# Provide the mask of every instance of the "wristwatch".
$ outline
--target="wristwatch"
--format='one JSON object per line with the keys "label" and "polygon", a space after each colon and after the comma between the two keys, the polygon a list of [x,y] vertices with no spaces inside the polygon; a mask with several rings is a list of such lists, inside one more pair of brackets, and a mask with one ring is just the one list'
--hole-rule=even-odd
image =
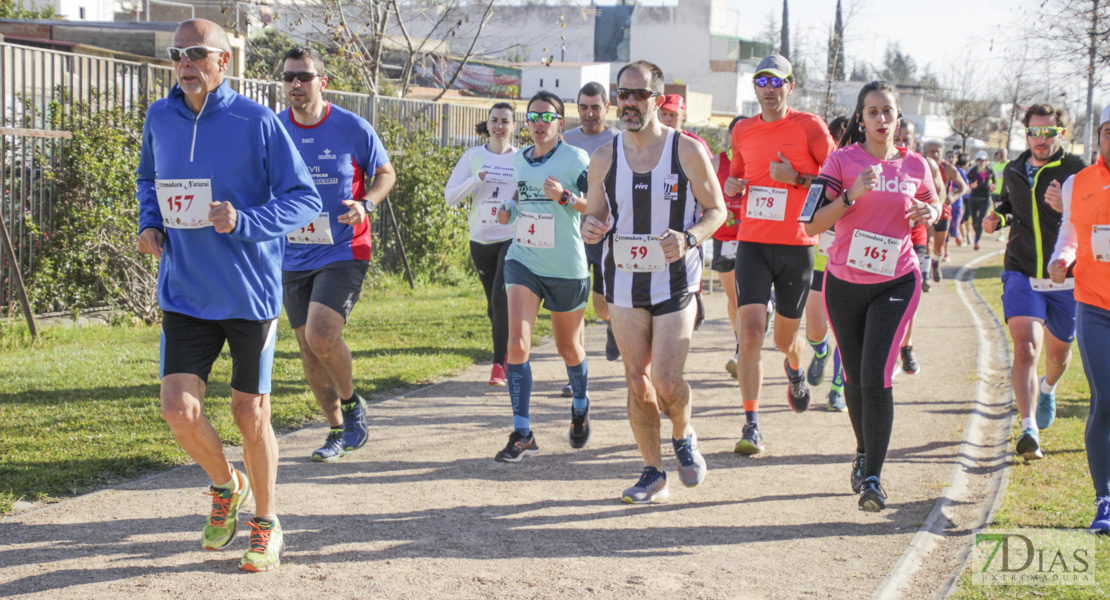
{"label": "wristwatch", "polygon": [[368,215],[372,213],[376,210],[377,206],[374,202],[367,200],[363,202],[366,213]]}
{"label": "wristwatch", "polygon": [[801,186],[805,186],[806,184],[806,176],[803,174],[799,173],[796,179],[796,185]]}
{"label": "wristwatch", "polygon": [[698,246],[698,241],[696,235],[695,235],[689,231],[684,232],[685,237],[685,241],[688,248],[693,248]]}
{"label": "wristwatch", "polygon": [[560,199],[559,204],[563,205],[567,205],[571,203],[572,193],[568,190],[564,189]]}
{"label": "wristwatch", "polygon": [[850,207],[854,204],[855,200],[850,200],[848,191],[845,191],[842,195],[842,202],[846,207]]}

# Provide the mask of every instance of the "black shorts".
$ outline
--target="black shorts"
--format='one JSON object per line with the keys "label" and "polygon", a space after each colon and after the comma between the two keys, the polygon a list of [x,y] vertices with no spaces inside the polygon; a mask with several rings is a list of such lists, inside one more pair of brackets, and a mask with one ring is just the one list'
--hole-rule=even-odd
{"label": "black shorts", "polygon": [[713,258],[710,266],[713,271],[722,272],[733,272],[735,269],[735,257],[729,258],[722,257],[724,242],[713,238]]}
{"label": "black shorts", "polygon": [[217,320],[205,320],[178,313],[166,311],[163,316],[161,338],[161,360],[160,377],[184,373],[198,375],[206,384],[213,364],[227,342],[232,360],[231,386],[233,390],[250,394],[268,394],[271,390],[271,380],[277,325],[277,319],[258,321],[239,319]]}
{"label": "black shorts", "polygon": [[935,232],[942,232],[947,234],[950,224],[951,220],[949,217],[944,219],[938,219],[933,225]]}
{"label": "black shorts", "polygon": [[592,275],[592,292],[604,296],[604,279],[600,262],[590,262],[590,268]]}
{"label": "black shorts", "polygon": [[813,270],[810,288],[813,292],[823,293],[823,284],[825,276],[825,270]]}
{"label": "black shorts", "polygon": [[343,316],[345,323],[360,295],[369,263],[360,259],[334,262],[313,270],[301,271],[283,271],[284,304],[290,325],[294,330],[306,325],[309,305],[312,301],[328,307]]}
{"label": "black shorts", "polygon": [[740,307],[752,304],[766,305],[770,299],[772,287],[774,288],[776,313],[786,318],[800,319],[804,313],[804,309],[812,281],[814,266],[814,246],[781,245],[739,241],[735,266],[735,276],[737,288],[737,302]]}

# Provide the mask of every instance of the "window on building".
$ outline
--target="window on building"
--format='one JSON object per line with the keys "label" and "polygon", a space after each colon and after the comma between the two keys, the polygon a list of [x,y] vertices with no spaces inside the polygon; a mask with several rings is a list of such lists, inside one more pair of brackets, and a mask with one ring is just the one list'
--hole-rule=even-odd
{"label": "window on building", "polygon": [[79,7],[79,19],[85,20],[86,18],[86,11],[85,7]]}
{"label": "window on building", "polygon": [[539,83],[539,87],[542,89],[544,86],[543,80],[544,79],[540,78]]}
{"label": "window on building", "polygon": [[556,79],[554,84],[555,88],[558,88],[559,86],[559,79]]}

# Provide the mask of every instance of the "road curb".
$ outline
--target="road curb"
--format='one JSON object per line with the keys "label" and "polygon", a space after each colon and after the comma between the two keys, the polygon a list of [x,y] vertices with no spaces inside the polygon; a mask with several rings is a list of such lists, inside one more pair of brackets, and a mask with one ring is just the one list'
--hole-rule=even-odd
{"label": "road curb", "polygon": [[[926,556],[945,538],[944,531],[949,521],[948,512],[950,508],[962,501],[968,490],[969,472],[980,452],[985,428],[991,425],[983,413],[992,399],[982,374],[990,370],[993,347],[988,331],[1002,332],[1002,325],[974,286],[972,274],[979,266],[1004,252],[999,250],[980,257],[962,266],[957,274],[956,292],[975,324],[979,345],[977,365],[978,378],[974,386],[974,403],[948,484],[943,491],[921,527],[889,574],[872,595],[873,600],[886,600],[900,598],[899,592],[912,578],[922,565]],[[980,505],[976,528],[980,527],[992,517],[1001,501],[1009,473],[1009,463],[1007,459],[991,477],[986,497]],[[938,597],[948,597],[966,566],[971,546],[961,550],[961,567],[939,591]],[[1012,412],[1008,412],[998,425],[1008,431],[1012,425]],[[985,324],[976,311],[976,305],[985,307],[991,319]],[[1007,363],[1009,351],[1003,343],[1002,352]],[[975,297],[969,300],[968,287]]]}

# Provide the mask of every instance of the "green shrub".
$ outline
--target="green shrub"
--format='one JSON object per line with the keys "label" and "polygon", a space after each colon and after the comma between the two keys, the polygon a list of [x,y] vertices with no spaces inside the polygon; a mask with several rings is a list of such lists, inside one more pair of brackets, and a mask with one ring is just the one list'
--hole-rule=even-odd
{"label": "green shrub", "polygon": [[138,205],[135,199],[136,170],[139,159],[144,108],[113,103],[111,108],[95,112],[84,102],[61,104],[55,102],[50,107],[49,116],[54,128],[70,130],[74,137],[64,145],[58,170],[47,174],[56,184],[53,228],[42,233],[43,250],[28,282],[29,294],[36,310],[76,310],[83,307],[106,305],[121,308],[150,322],[157,318],[156,281],[157,259],[138,253],[136,241]]}
{"label": "green shrub", "polygon": [[[376,126],[397,173],[397,181],[389,196],[413,275],[423,280],[450,283],[457,280],[470,266],[469,251],[469,235],[466,211],[447,207],[444,201],[443,191],[451,172],[465,149],[458,147],[441,147],[432,127],[423,126],[419,121],[403,124],[383,119]],[[387,226],[378,239],[387,243],[387,251],[378,253],[383,269],[396,272],[403,268],[400,254],[395,248],[393,231]]]}

